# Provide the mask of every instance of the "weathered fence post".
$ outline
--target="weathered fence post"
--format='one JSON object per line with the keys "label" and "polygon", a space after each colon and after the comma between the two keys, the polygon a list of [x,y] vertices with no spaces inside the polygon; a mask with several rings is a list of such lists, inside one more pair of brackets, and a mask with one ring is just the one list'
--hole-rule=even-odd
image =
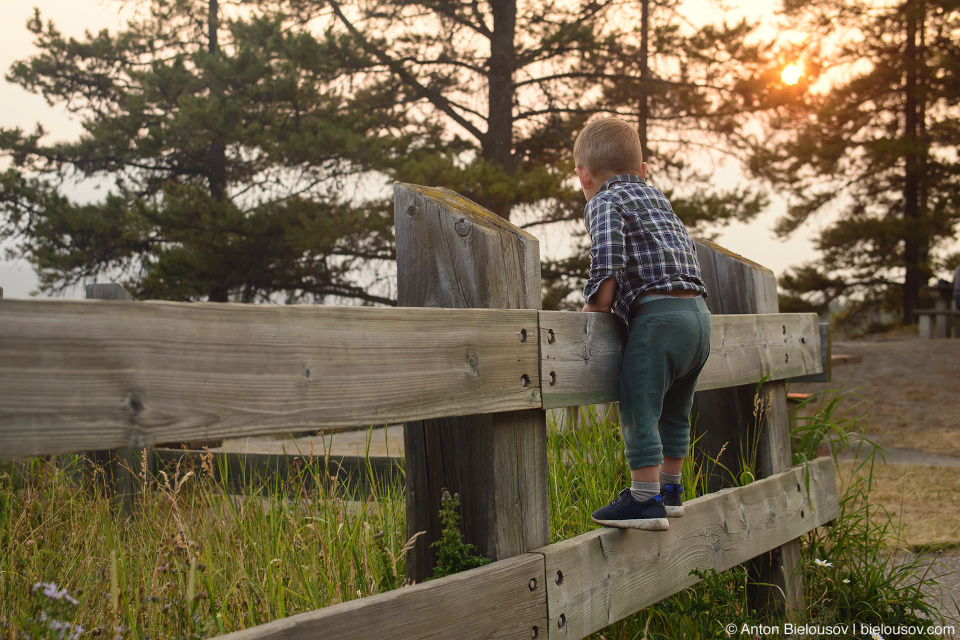
{"label": "weathered fence post", "polygon": [[[764,383],[759,391],[752,385],[698,392],[694,409],[697,420],[695,428],[699,440],[697,447],[701,461],[708,457],[715,458],[730,471],[738,472],[744,456],[750,457],[752,447],[756,447],[756,466],[758,478],[768,477],[790,468],[792,460],[785,381]],[[711,243],[706,242],[697,244],[698,255],[708,293],[707,304],[711,314],[744,314],[775,313],[779,311],[776,280],[772,271]],[[751,567],[752,581],[775,586],[754,586],[750,591],[750,607],[762,610],[772,606],[788,613],[802,609],[802,580],[796,569],[799,562],[799,541],[795,540],[754,560]],[[730,479],[721,472],[710,479],[711,491],[730,485]]]}
{"label": "weathered fence post", "polygon": [[[407,556],[407,577],[418,582],[432,575],[435,554],[430,545],[440,537],[441,490],[460,494],[464,537],[490,559],[504,559],[548,543],[548,485],[545,410],[530,410],[409,422],[405,426],[407,530],[410,537],[424,530]],[[542,304],[538,239],[452,191],[398,183],[394,186],[398,276],[398,298],[400,306],[468,308],[539,309]],[[539,394],[539,371],[517,382],[528,387],[530,393]],[[536,328],[516,339],[537,342]],[[472,366],[482,368],[485,363],[476,361]]]}
{"label": "weathered fence post", "polygon": [[[93,482],[96,482],[97,468],[101,469],[105,475],[105,488],[108,495],[112,495],[120,500],[125,515],[132,515],[137,484],[136,469],[143,465],[143,450],[129,447],[123,447],[113,450],[104,450],[90,451],[85,454],[94,467],[89,474]],[[120,285],[116,283],[96,283],[85,285],[85,294],[87,299],[133,301],[133,296]]]}

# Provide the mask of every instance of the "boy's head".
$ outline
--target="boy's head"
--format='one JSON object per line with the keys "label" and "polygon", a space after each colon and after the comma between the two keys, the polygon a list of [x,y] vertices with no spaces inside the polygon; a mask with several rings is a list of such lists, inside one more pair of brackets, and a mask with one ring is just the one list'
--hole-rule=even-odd
{"label": "boy's head", "polygon": [[621,119],[614,117],[610,117],[592,121],[586,125],[576,138],[574,149],[574,157],[577,173],[587,199],[591,198],[608,178],[621,174],[633,174],[645,178],[646,164],[643,160],[639,135],[636,129]]}

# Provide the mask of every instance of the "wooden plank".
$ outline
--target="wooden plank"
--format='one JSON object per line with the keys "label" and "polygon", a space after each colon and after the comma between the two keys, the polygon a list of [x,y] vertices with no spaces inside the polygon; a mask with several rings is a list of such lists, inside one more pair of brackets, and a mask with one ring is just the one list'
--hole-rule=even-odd
{"label": "wooden plank", "polygon": [[[708,479],[710,490],[717,490],[729,485],[730,480],[720,469],[740,469],[740,443],[744,442],[744,448],[752,441],[746,436],[754,430],[752,411],[754,406],[755,385],[743,385],[739,387],[698,391],[694,406],[694,432],[698,442],[695,453],[703,467],[715,470]],[[767,295],[762,278],[757,278],[755,272],[764,268],[710,242],[697,242],[696,247],[704,282],[708,292],[706,303],[712,315],[757,314],[757,300]],[[716,459],[719,464],[713,464],[710,459]]]}
{"label": "wooden plank", "polygon": [[[752,582],[748,586],[748,604],[769,619],[794,619],[804,608],[802,577],[798,569],[800,560],[799,539],[790,539],[766,554],[759,555],[750,562],[749,572]],[[757,442],[756,474],[758,478],[766,478],[785,471],[792,466],[790,418],[786,395],[786,383],[781,380],[762,383],[759,396],[765,403],[762,418],[756,418],[756,433],[749,433]],[[754,277],[762,279],[762,293],[756,297],[756,313],[773,314],[779,311],[776,280],[773,272],[768,269],[753,269]],[[819,324],[814,324],[811,329],[819,338]],[[822,364],[825,359],[819,349],[817,354]]]}
{"label": "wooden plank", "polygon": [[524,554],[482,567],[439,579],[289,617],[220,637],[224,640],[305,640],[319,638],[387,638],[399,640],[450,638],[477,639],[528,639],[546,637],[546,596],[543,555]]}
{"label": "wooden plank", "polygon": [[549,408],[613,402],[619,400],[619,382],[624,338],[619,320],[611,313],[596,313],[541,311],[539,315],[540,335],[542,392],[544,408]]}
{"label": "wooden plank", "polygon": [[[407,555],[407,577],[417,582],[431,575],[435,559],[431,543],[440,539],[441,525],[439,517],[443,489],[461,495],[463,538],[490,559],[508,558],[544,544],[549,540],[548,513],[549,498],[546,447],[546,413],[541,409],[520,412],[488,407],[458,418],[408,422],[404,428],[407,481],[407,537],[425,531]],[[535,237],[450,190],[399,184],[394,187],[398,277],[398,300],[401,306],[433,306],[463,308],[540,309],[541,299],[539,244]],[[536,321],[528,329],[521,347],[539,349]],[[539,404],[539,368],[534,385]]]}
{"label": "wooden plank", "polygon": [[834,365],[852,363],[852,356],[839,356],[832,353],[832,342],[831,327],[829,322],[820,322],[819,327],[821,360],[823,367],[823,372],[795,377],[788,381],[792,383],[823,382],[828,382],[832,380],[832,368]]}
{"label": "wooden plank", "polygon": [[[759,382],[764,379],[777,380],[822,371],[816,314],[769,314],[765,315],[712,315],[711,354],[698,383],[698,391]],[[541,371],[544,408],[611,402],[619,399],[619,379],[622,346],[618,320],[612,314],[541,311],[540,315]]]}
{"label": "wooden plank", "polygon": [[190,440],[300,431],[321,426],[377,425],[424,417],[534,408],[540,405],[536,311],[507,311],[251,305],[232,304],[53,300],[2,300],[0,310],[0,457],[16,457]]}
{"label": "wooden plank", "polygon": [[[717,470],[708,480],[711,491],[729,485],[733,480],[725,469],[753,468],[759,479],[777,473],[788,467],[791,461],[789,420],[784,381],[772,381],[757,387],[752,384],[698,392],[694,409],[696,417],[695,430],[699,438],[696,453],[700,463]],[[698,256],[704,269],[709,296],[707,302],[712,313],[733,314],[767,314],[779,312],[776,279],[771,270],[711,243],[697,243]],[[802,601],[802,580],[794,570],[799,554],[798,543],[791,540],[772,552],[756,559],[750,564],[751,586],[747,594],[751,607],[765,611],[772,617],[790,616]]]}
{"label": "wooden plank", "polygon": [[85,285],[85,295],[86,299],[112,300],[124,300],[131,301],[135,299],[123,286],[117,283],[96,283]]}
{"label": "wooden plank", "polygon": [[316,487],[317,479],[326,484],[333,477],[349,496],[356,499],[366,498],[374,487],[388,485],[398,489],[403,485],[403,458],[389,456],[342,456],[332,455],[327,458],[322,453],[312,457],[306,452],[302,455],[287,454],[250,453],[193,450],[157,448],[153,450],[157,465],[161,468],[167,468],[180,463],[183,470],[200,470],[203,456],[210,455],[215,477],[229,492],[241,494],[262,483],[282,485],[288,482],[302,483],[307,488]]}
{"label": "wooden plank", "polygon": [[545,555],[548,594],[549,638],[571,640],[584,637],[694,584],[698,579],[690,574],[691,569],[723,571],[742,563],[759,554],[776,547],[840,516],[833,460],[821,457],[808,465],[797,467],[744,487],[727,489],[698,498],[685,504],[685,517],[671,520],[668,532],[653,532],[604,528],[537,550]]}
{"label": "wooden plank", "polygon": [[[88,451],[85,455],[87,470],[86,477],[88,483],[99,484],[97,474],[102,471],[105,475],[105,485],[108,495],[119,499],[124,515],[129,516],[134,513],[134,500],[139,482],[135,471],[142,466],[144,448],[132,447],[121,447],[116,449]],[[133,300],[133,296],[120,285],[116,283],[98,283],[85,285],[86,299],[107,300]],[[147,465],[150,465],[150,456],[148,448]]]}

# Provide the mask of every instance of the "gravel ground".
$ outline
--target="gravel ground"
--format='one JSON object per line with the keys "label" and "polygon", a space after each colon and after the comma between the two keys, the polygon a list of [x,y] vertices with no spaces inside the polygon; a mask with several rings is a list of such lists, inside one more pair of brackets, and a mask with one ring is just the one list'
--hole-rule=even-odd
{"label": "gravel ground", "polygon": [[940,603],[940,609],[949,624],[954,625],[956,630],[955,636],[960,638],[960,614],[957,609],[960,598],[960,554],[953,552],[952,553],[930,554],[923,554],[924,561],[928,559],[934,564],[929,574],[936,576],[941,584],[941,588],[935,588],[930,592]]}

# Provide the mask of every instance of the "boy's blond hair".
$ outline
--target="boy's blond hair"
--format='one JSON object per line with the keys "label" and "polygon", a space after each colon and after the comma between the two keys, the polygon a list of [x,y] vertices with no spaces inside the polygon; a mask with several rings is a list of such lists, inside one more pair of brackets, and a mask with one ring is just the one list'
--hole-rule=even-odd
{"label": "boy's blond hair", "polygon": [[576,168],[584,167],[595,174],[611,172],[615,174],[629,173],[638,175],[643,161],[640,141],[638,131],[620,118],[609,117],[592,121],[583,128],[576,139],[574,147],[574,156]]}

